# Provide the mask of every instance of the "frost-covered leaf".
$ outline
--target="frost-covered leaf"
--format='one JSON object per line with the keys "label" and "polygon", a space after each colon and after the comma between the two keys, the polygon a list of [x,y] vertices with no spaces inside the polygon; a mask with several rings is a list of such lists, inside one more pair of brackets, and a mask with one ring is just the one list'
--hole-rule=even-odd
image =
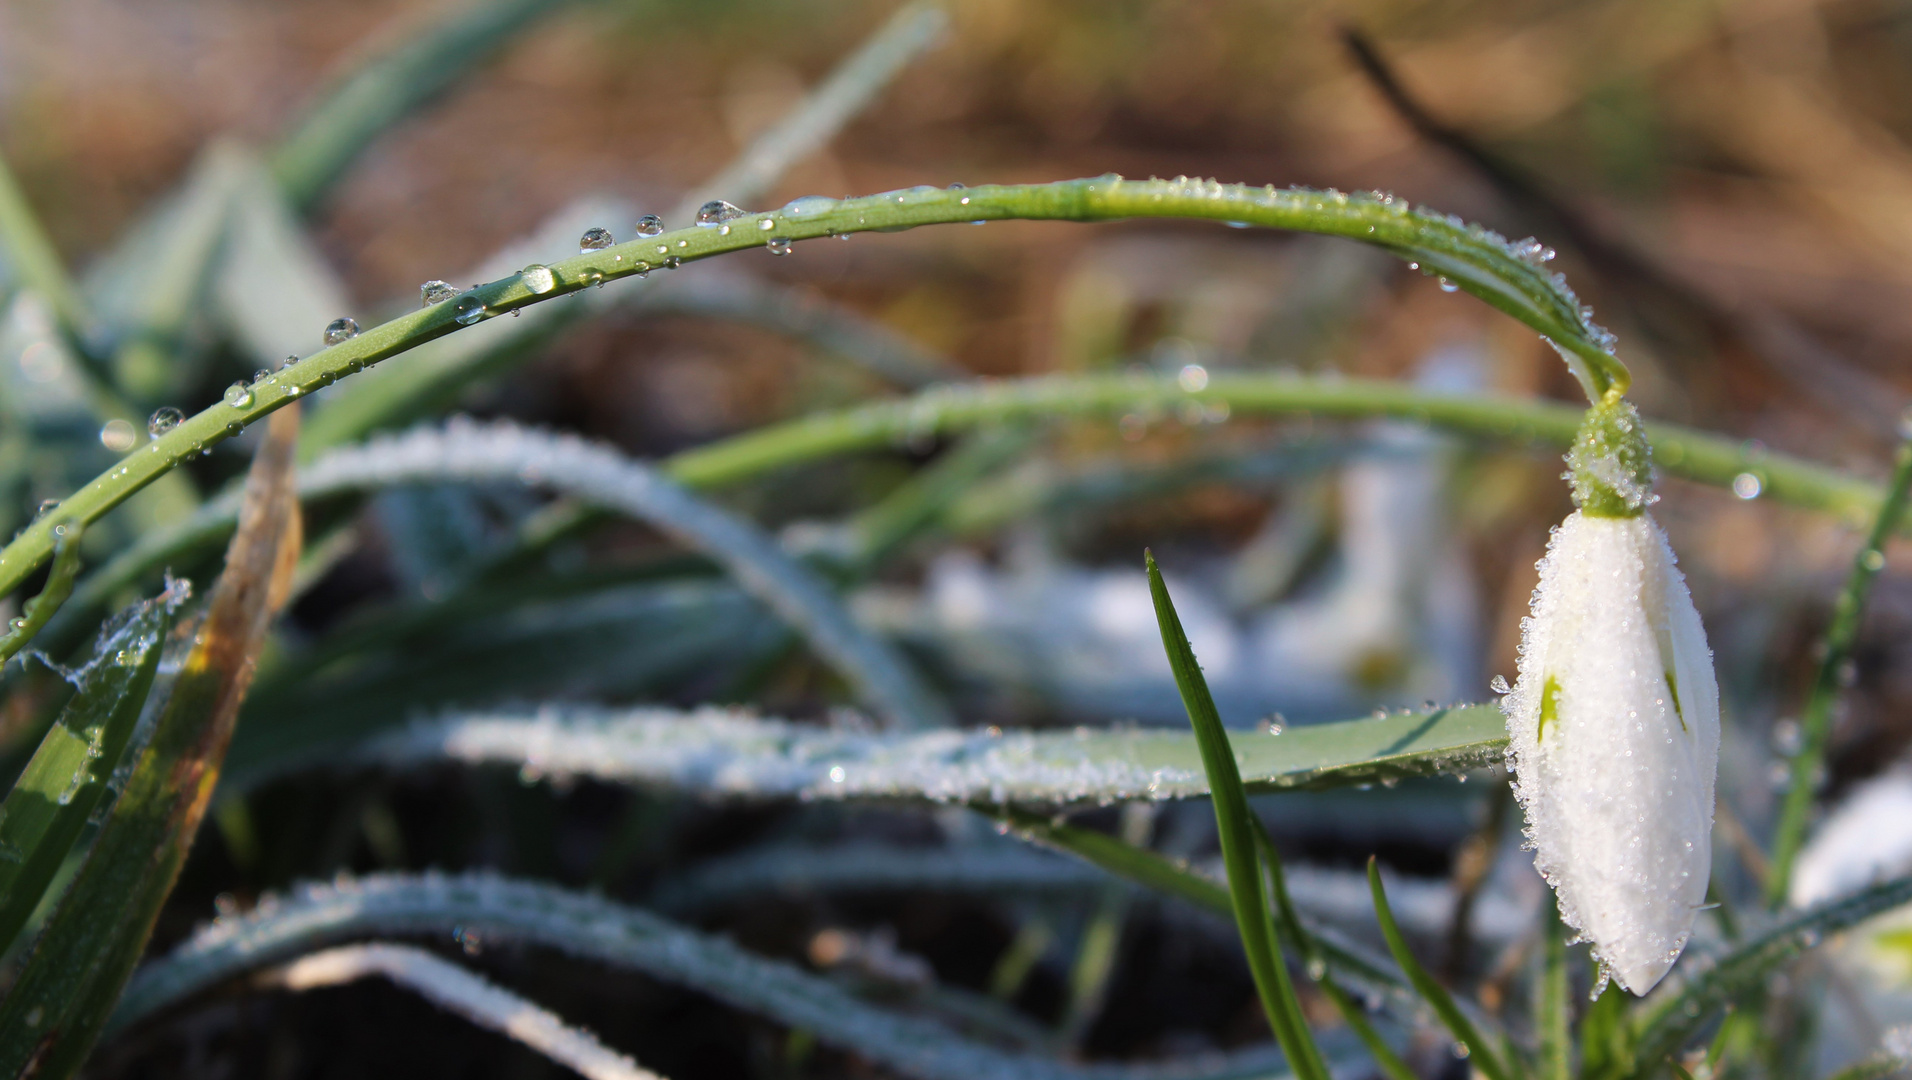
{"label": "frost-covered leaf", "polygon": [[[736,798],[885,799],[1047,807],[1206,795],[1207,788],[1193,736],[1176,730],[954,731],[883,733],[829,729],[714,708],[690,711],[549,706],[526,711],[455,715],[419,722],[358,747],[349,760],[396,768],[451,761],[508,765],[536,774],[657,785]],[[1506,739],[1498,708],[1479,705],[1291,728],[1279,736],[1241,731],[1232,735],[1244,783],[1251,792],[1377,782],[1478,767],[1499,761]]]}

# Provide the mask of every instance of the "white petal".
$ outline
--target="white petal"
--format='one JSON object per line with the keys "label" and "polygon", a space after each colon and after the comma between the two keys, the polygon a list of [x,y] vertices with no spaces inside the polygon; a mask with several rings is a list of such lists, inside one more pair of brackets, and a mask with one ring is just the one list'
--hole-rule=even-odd
{"label": "white petal", "polygon": [[[1717,688],[1702,626],[1664,536],[1650,518],[1586,517],[1576,511],[1556,530],[1541,568],[1532,615],[1524,625],[1519,681],[1503,703],[1508,713],[1513,763],[1537,867],[1555,888],[1562,917],[1594,943],[1595,954],[1624,988],[1642,995],[1662,978],[1686,943],[1708,884],[1715,773],[1719,740]],[[1543,704],[1553,698],[1543,730]]]}

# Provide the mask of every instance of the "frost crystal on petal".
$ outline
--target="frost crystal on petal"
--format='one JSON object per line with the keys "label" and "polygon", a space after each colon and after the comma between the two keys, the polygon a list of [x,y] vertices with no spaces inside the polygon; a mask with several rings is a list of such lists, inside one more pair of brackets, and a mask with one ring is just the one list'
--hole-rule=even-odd
{"label": "frost crystal on petal", "polygon": [[1685,946],[1707,889],[1719,735],[1718,692],[1704,630],[1664,535],[1649,516],[1604,517],[1575,512],[1555,532],[1541,566],[1531,617],[1524,624],[1517,683],[1501,704],[1509,720],[1510,752],[1536,867],[1555,889],[1562,918],[1593,943],[1596,958],[1624,988],[1642,995],[1660,981]]}

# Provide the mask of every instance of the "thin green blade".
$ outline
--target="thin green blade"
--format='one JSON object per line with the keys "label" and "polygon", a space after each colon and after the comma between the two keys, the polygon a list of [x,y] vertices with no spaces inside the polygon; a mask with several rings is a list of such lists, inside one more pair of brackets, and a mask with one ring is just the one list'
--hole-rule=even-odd
{"label": "thin green blade", "polygon": [[134,606],[124,621],[102,634],[92,661],[82,669],[79,689],[45,737],[0,808],[0,947],[13,940],[23,928],[93,812],[106,795],[107,784],[131,740],[156,672],[174,608],[170,595]]}

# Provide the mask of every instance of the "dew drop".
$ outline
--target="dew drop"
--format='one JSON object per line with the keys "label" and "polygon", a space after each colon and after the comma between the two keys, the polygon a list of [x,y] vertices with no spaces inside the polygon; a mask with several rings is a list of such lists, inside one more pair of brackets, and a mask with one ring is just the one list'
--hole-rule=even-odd
{"label": "dew drop", "polygon": [[820,214],[836,207],[839,200],[825,196],[812,195],[797,198],[786,204],[783,210],[787,215],[796,216]]}
{"label": "dew drop", "polygon": [[674,255],[667,258],[664,263],[665,268],[674,270],[678,268],[682,265],[682,259]]}
{"label": "dew drop", "polygon": [[249,381],[249,385],[256,386],[270,380],[273,376],[272,372],[266,369],[257,369]]}
{"label": "dew drop", "polygon": [[1209,382],[1209,374],[1206,368],[1199,364],[1191,363],[1183,366],[1177,376],[1177,382],[1184,391],[1191,393],[1198,392],[1206,388]]}
{"label": "dew drop", "polygon": [[475,296],[468,295],[459,299],[454,308],[454,321],[461,325],[471,325],[484,319],[487,315],[487,307]]}
{"label": "dew drop", "polygon": [[131,449],[137,440],[137,433],[132,423],[124,419],[116,418],[108,421],[100,429],[99,438],[102,445],[111,452],[122,452]]}
{"label": "dew drop", "polygon": [[776,237],[767,241],[765,247],[774,256],[787,256],[793,251],[792,243],[788,238]]}
{"label": "dew drop", "polygon": [[327,325],[323,332],[323,341],[326,346],[336,346],[355,337],[360,333],[360,326],[351,317],[340,317]]}
{"label": "dew drop", "polygon": [[299,357],[296,355],[288,355],[283,362],[281,366],[281,370],[291,369],[299,363]]}
{"label": "dew drop", "polygon": [[1452,293],[1458,291],[1459,287],[1456,283],[1444,277],[1438,277],[1437,282],[1439,287],[1443,292]]}
{"label": "dew drop", "polygon": [[745,211],[723,200],[713,200],[702,205],[697,212],[695,222],[699,227],[718,227],[729,221],[745,216]]}
{"label": "dew drop", "polygon": [[155,438],[165,435],[176,427],[184,420],[184,413],[176,407],[163,406],[153,412],[149,418],[148,427],[149,435]]}
{"label": "dew drop", "polygon": [[428,307],[452,299],[457,295],[459,290],[446,281],[433,279],[420,285],[421,307]]}
{"label": "dew drop", "polygon": [[614,245],[615,241],[613,234],[607,229],[594,226],[586,230],[582,235],[579,241],[579,248],[581,254],[605,249]]}
{"label": "dew drop", "polygon": [[660,216],[653,214],[645,214],[638,219],[635,224],[635,232],[640,237],[648,238],[657,236],[665,231],[664,222]]}
{"label": "dew drop", "polygon": [[1875,573],[1883,569],[1886,563],[1885,553],[1876,548],[1869,548],[1862,555],[1860,559],[1862,567],[1867,571]]}
{"label": "dew drop", "polygon": [[534,294],[541,295],[551,292],[556,286],[556,277],[548,266],[534,263],[526,266],[519,272],[522,283]]}
{"label": "dew drop", "polygon": [[253,395],[243,381],[236,381],[227,388],[222,395],[222,399],[226,405],[235,408],[245,408],[251,405],[253,401]]}
{"label": "dew drop", "polygon": [[1750,472],[1742,472],[1734,477],[1731,483],[1731,489],[1738,498],[1749,501],[1759,497],[1763,489],[1763,482],[1757,474]]}

